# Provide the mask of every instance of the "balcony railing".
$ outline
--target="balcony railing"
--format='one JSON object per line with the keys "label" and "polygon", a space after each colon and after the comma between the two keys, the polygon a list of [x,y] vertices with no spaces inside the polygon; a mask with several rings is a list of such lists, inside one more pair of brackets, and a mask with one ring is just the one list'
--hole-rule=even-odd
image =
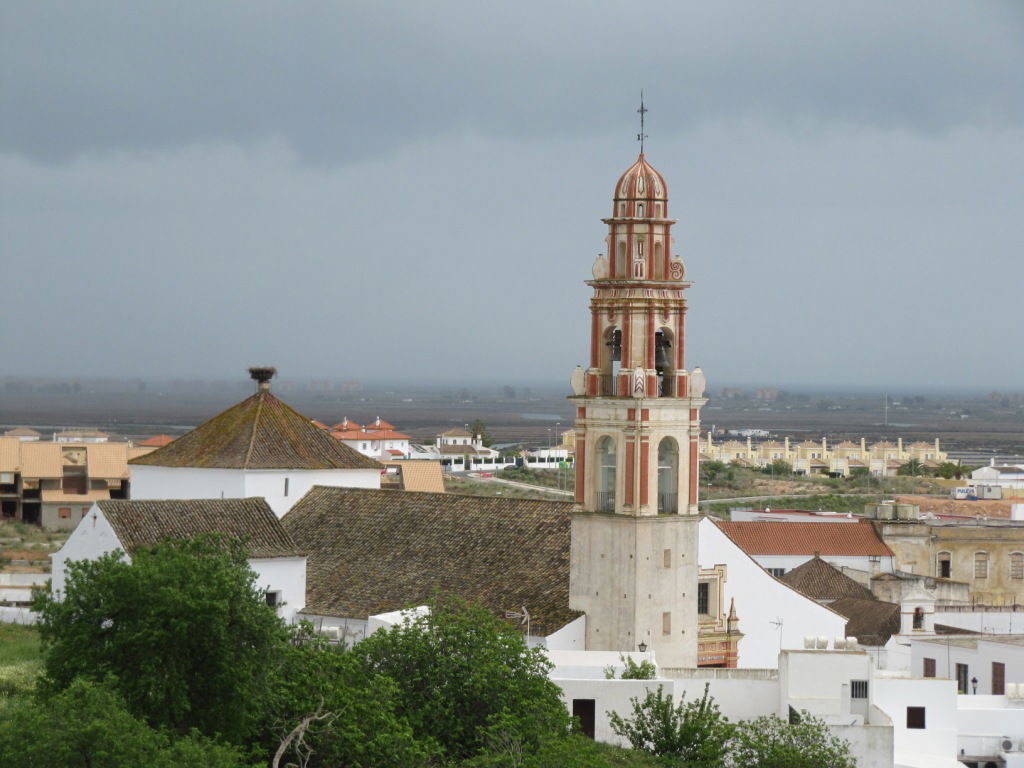
{"label": "balcony railing", "polygon": [[614,512],[615,506],[614,492],[596,492],[596,508],[598,512]]}
{"label": "balcony railing", "polygon": [[678,493],[658,493],[658,514],[674,514],[678,513]]}

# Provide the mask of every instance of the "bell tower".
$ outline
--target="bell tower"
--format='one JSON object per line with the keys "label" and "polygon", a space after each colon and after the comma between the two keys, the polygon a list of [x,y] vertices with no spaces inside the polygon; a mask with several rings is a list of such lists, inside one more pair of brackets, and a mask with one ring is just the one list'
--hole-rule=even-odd
{"label": "bell tower", "polygon": [[659,664],[668,667],[695,667],[697,662],[697,517],[699,410],[704,404],[705,377],[699,368],[687,372],[685,360],[685,289],[689,286],[682,261],[673,254],[666,182],[642,154],[615,185],[612,216],[603,220],[607,227],[606,250],[593,263],[590,359],[587,370],[578,366],[571,377],[576,411],[576,490],[572,529],[570,600],[573,608],[586,612],[586,647],[590,650],[636,650],[641,646],[655,650]]}

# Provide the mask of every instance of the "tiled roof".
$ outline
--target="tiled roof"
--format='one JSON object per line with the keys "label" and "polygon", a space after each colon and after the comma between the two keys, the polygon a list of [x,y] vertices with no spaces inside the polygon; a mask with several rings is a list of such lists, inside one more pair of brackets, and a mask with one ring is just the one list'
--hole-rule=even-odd
{"label": "tiled roof", "polygon": [[846,636],[857,637],[859,643],[872,646],[884,646],[891,636],[899,632],[900,626],[900,610],[898,604],[871,599],[848,597],[829,603],[830,608],[847,618]]}
{"label": "tiled roof", "polygon": [[75,438],[79,439],[86,438],[110,437],[107,433],[98,430],[78,429],[69,429],[56,433],[56,437],[69,438]]}
{"label": "tiled roof", "polygon": [[58,478],[63,476],[63,468],[61,448],[61,444],[56,443],[28,442],[21,445],[21,473],[24,478]]}
{"label": "tiled roof", "polygon": [[127,450],[127,455],[129,463],[136,458],[147,455],[158,449],[154,447],[129,446]]}
{"label": "tiled roof", "polygon": [[339,442],[266,390],[261,390],[157,451],[132,459],[132,464],[174,467],[256,469],[380,469],[382,465]]}
{"label": "tiled roof", "polygon": [[880,538],[872,525],[866,521],[855,523],[809,522],[723,522],[718,525],[741,549],[752,555],[812,555],[816,553],[825,556],[893,556],[893,552]]}
{"label": "tiled roof", "polygon": [[165,538],[188,538],[203,533],[222,533],[245,541],[250,557],[261,558],[297,556],[302,553],[288,534],[275,514],[263,498],[244,498],[240,499],[174,500],[110,500],[97,502],[126,552],[130,553],[141,547],[154,545]]}
{"label": "tiled roof", "polygon": [[87,468],[88,476],[92,478],[113,479],[127,479],[129,475],[127,463],[127,443],[100,443],[86,445],[87,457]]}
{"label": "tiled roof", "polygon": [[784,574],[780,579],[804,594],[816,600],[835,600],[846,597],[853,597],[867,599],[874,599],[871,591],[817,556]]}
{"label": "tiled roof", "polygon": [[497,614],[527,606],[533,626],[541,635],[553,632],[581,614],[569,609],[570,503],[381,490],[314,487],[281,520],[295,542],[308,553],[306,613],[359,619],[423,602],[440,593],[452,593],[482,604]]}
{"label": "tiled roof", "polygon": [[138,443],[138,446],[143,447],[163,447],[171,443],[174,439],[173,437],[165,434],[159,434],[146,439]]}
{"label": "tiled roof", "polygon": [[14,437],[41,437],[41,433],[33,429],[24,427],[15,427],[5,432],[4,435]]}
{"label": "tiled roof", "polygon": [[473,437],[467,430],[456,428],[454,428],[447,431],[441,433],[441,437]]}
{"label": "tiled roof", "polygon": [[413,491],[445,493],[443,477],[439,461],[427,460],[384,460],[384,465],[400,467],[402,482],[402,488],[406,491]]}
{"label": "tiled roof", "polygon": [[15,472],[19,471],[21,456],[20,450],[22,443],[17,437],[0,437],[0,472]]}

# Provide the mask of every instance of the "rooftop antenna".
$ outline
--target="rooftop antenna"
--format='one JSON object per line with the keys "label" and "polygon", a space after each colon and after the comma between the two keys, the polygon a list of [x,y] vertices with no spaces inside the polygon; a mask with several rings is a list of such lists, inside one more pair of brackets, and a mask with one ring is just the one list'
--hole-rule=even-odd
{"label": "rooftop antenna", "polygon": [[641,92],[641,102],[640,107],[637,111],[640,116],[640,131],[637,135],[637,139],[640,143],[641,155],[644,151],[644,140],[648,137],[644,131],[645,114],[648,110],[644,107],[643,90]]}

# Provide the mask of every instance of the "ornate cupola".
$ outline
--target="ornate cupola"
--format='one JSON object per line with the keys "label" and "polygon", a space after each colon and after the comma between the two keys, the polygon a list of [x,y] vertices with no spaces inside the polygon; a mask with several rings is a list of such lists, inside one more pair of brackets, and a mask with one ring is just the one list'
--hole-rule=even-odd
{"label": "ornate cupola", "polygon": [[672,254],[674,220],[668,218],[668,185],[642,153],[615,185],[613,216],[603,220],[607,227],[606,249],[593,264],[589,366],[572,373],[573,401],[576,411],[576,508],[573,516],[571,606],[587,613],[587,648],[611,650],[635,650],[642,644],[655,650],[660,664],[670,667],[696,665],[697,520],[699,410],[704,404],[704,376],[698,367],[688,373],[685,362],[685,289],[689,287],[681,258]]}

